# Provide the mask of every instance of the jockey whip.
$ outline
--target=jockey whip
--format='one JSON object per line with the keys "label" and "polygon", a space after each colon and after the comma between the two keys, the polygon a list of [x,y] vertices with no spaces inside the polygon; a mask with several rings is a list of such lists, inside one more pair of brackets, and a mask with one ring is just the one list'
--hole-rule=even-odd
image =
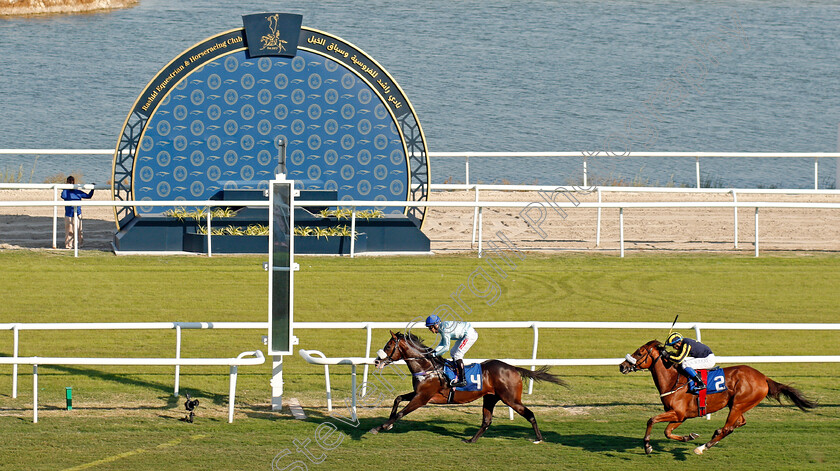
{"label": "jockey whip", "polygon": [[673,331],[673,329],[676,323],[679,316],[680,315],[676,315],[675,319],[674,320],[670,329],[669,330],[668,336],[670,336]]}

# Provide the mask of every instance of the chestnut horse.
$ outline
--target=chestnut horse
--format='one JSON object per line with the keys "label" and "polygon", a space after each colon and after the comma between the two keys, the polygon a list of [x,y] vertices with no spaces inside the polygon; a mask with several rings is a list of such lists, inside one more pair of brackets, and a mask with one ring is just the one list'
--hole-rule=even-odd
{"label": "chestnut horse", "polygon": [[[619,365],[622,374],[648,369],[650,371],[661,398],[665,412],[649,419],[644,440],[644,448],[646,455],[651,453],[650,437],[653,424],[661,422],[670,422],[665,430],[665,436],[670,439],[687,442],[700,436],[694,432],[686,436],[674,435],[673,431],[689,418],[699,417],[699,413],[696,396],[687,392],[687,378],[679,373],[672,363],[662,356],[664,346],[655,339],[638,348],[632,355],[626,355],[626,360]],[[805,397],[800,391],[787,385],[776,382],[749,366],[740,365],[724,368],[726,391],[707,395],[707,412],[711,413],[728,406],[730,410],[724,426],[716,430],[709,442],[696,448],[694,452],[699,455],[717,443],[737,428],[746,424],[743,414],[769,396],[781,403],[781,396],[785,396],[803,411],[814,408],[817,404]]]}
{"label": "chestnut horse", "polygon": [[[444,360],[432,354],[432,349],[428,348],[415,335],[391,332],[391,338],[380,352],[375,364],[378,369],[390,363],[401,359],[405,361],[413,376],[413,391],[396,397],[389,419],[381,425],[370,430],[370,433],[375,434],[382,430],[390,430],[396,421],[413,411],[429,403],[436,404],[464,404],[483,397],[483,418],[480,428],[470,440],[462,439],[467,443],[474,443],[484,434],[491,422],[495,405],[500,400],[521,415],[532,424],[536,437],[535,443],[541,443],[543,439],[534,415],[521,401],[522,377],[564,385],[564,381],[558,377],[547,372],[547,366],[533,371],[512,366],[499,360],[488,360],[482,363],[482,389],[477,391],[455,391],[449,403],[450,390],[449,381],[443,371]],[[408,405],[397,413],[397,408],[402,401],[409,401]]]}

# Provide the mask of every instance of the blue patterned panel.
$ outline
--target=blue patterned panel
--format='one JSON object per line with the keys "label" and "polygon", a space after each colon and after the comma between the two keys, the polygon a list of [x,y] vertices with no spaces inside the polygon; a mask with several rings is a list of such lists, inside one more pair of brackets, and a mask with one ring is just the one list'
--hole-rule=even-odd
{"label": "blue patterned panel", "polygon": [[[408,163],[397,127],[385,105],[364,81],[338,63],[310,52],[299,50],[296,58],[266,57],[249,59],[243,51],[220,57],[198,69],[184,80],[165,97],[148,122],[135,159],[134,189],[137,200],[206,200],[222,189],[265,189],[278,171],[278,143],[281,138],[287,142],[287,177],[296,181],[298,188],[337,190],[340,200],[406,201],[408,197],[409,184]],[[168,208],[137,207],[138,214],[160,213]],[[402,213],[405,208],[381,208],[387,212]]]}

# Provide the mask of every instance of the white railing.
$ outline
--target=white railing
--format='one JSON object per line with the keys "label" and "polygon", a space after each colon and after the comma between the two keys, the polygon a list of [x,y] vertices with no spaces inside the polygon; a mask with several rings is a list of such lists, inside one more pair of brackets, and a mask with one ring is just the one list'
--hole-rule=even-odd
{"label": "white railing", "polygon": [[[49,364],[144,365],[162,365],[175,366],[174,396],[179,395],[179,381],[180,365],[231,365],[231,391],[229,417],[231,422],[234,399],[236,365],[262,364],[265,360],[261,351],[245,352],[235,359],[181,358],[181,334],[183,329],[250,329],[268,331],[268,322],[147,322],[143,323],[10,323],[0,324],[0,330],[11,330],[13,334],[13,357],[0,357],[0,364],[11,364],[13,368],[12,398],[17,398],[18,364],[44,365]],[[60,358],[31,356],[20,357],[19,331],[54,331],[58,330],[175,330],[175,356],[171,358]],[[613,365],[621,362],[623,358],[600,358],[544,359],[538,358],[539,334],[541,329],[606,329],[663,330],[672,328],[671,324],[660,322],[573,322],[551,321],[517,321],[513,322],[471,322],[476,329],[532,329],[533,335],[531,359],[510,359],[510,364],[535,367],[539,365],[563,366],[586,365]],[[292,329],[364,330],[366,334],[364,357],[327,358],[315,349],[300,355],[310,363],[324,365],[328,409],[332,411],[331,387],[328,365],[351,365],[354,396],[353,401],[355,415],[356,365],[364,365],[362,396],[365,394],[370,366],[374,360],[371,356],[373,330],[401,330],[406,328],[405,322],[295,322]],[[679,322],[672,327],[681,330],[693,329],[697,339],[702,340],[702,330],[840,330],[840,324],[827,323],[811,324],[735,323],[703,323]],[[718,356],[718,363],[805,362],[840,362],[840,355],[832,356]],[[533,379],[528,386],[528,394],[533,393]],[[34,400],[37,416],[37,385]],[[250,360],[241,357],[252,354],[256,357]]]}
{"label": "white railing", "polygon": [[[474,191],[474,202],[480,202],[480,191],[520,192],[524,191],[550,193],[560,191],[586,193],[597,192],[599,203],[603,202],[603,194],[608,193],[672,193],[695,194],[731,194],[733,202],[737,202],[738,194],[826,195],[840,196],[840,190],[834,189],[813,190],[807,189],[747,189],[725,188],[683,188],[661,187],[569,187],[546,185],[529,185],[461,184],[431,184],[430,189],[434,191],[448,191],[455,190]],[[733,209],[733,236],[734,248],[738,249],[739,240],[738,229],[738,207]],[[476,244],[477,229],[479,224],[479,207],[474,209],[471,247]],[[598,208],[597,212],[596,233],[596,247],[600,247],[602,212],[602,208]]]}
{"label": "white railing", "polygon": [[[13,364],[16,368],[18,364],[33,364],[33,422],[38,423],[38,365],[122,365],[153,366],[210,365],[208,366],[223,365],[230,366],[229,405],[228,420],[231,424],[233,420],[238,366],[263,364],[265,360],[264,354],[259,350],[240,353],[236,358],[179,358],[175,359],[165,358],[82,358],[60,357],[0,357],[0,364]],[[253,358],[244,358],[247,356],[253,356]]]}
{"label": "white railing", "polygon": [[[682,208],[686,209],[715,208],[732,208],[736,214],[736,243],[737,241],[737,208],[755,208],[755,236],[754,240],[755,256],[759,257],[759,208],[827,209],[840,209],[840,203],[778,202],[599,202],[561,202],[553,201],[550,205],[556,208],[590,208],[597,209],[608,208],[619,209],[620,249],[620,256],[624,258],[624,208]],[[386,201],[317,200],[301,202],[303,206],[332,206],[353,208],[351,215],[351,233],[355,232],[357,207],[458,207],[477,208],[478,244],[477,256],[481,258],[483,251],[483,235],[482,220],[484,208],[526,208],[535,205],[546,205],[542,202],[481,202],[459,201],[454,202],[436,201]],[[145,206],[149,207],[172,206],[190,206],[207,207],[220,206],[219,201],[83,201],[74,202],[74,206]],[[0,201],[0,207],[37,207],[65,205],[54,201]],[[236,201],[238,206],[268,207],[268,201]],[[211,235],[211,212],[207,211],[208,256],[212,256]],[[355,238],[351,238],[350,247],[350,256],[355,257]],[[78,256],[78,244],[76,244],[76,256]],[[597,226],[600,230],[600,218]],[[596,240],[600,243],[599,234]],[[556,187],[557,191],[564,187]]]}
{"label": "white railing", "polygon": [[429,157],[444,158],[463,158],[465,162],[465,183],[469,186],[470,179],[469,158],[573,158],[582,159],[582,177],[584,186],[588,186],[588,177],[587,160],[592,158],[599,159],[654,158],[695,158],[696,187],[701,188],[700,158],[799,158],[814,159],[814,189],[819,189],[819,158],[840,158],[840,152],[806,153],[741,152],[629,152],[622,154],[584,152],[428,152]]}
{"label": "white railing", "polygon": [[[700,165],[700,158],[785,158],[814,159],[814,190],[819,188],[819,158],[840,158],[840,152],[787,153],[773,152],[629,152],[621,154],[581,151],[571,152],[428,152],[428,158],[463,158],[465,162],[465,183],[470,184],[470,175],[469,158],[573,158],[582,160],[582,177],[584,186],[588,186],[588,177],[587,160],[592,159],[658,158],[695,158],[696,187],[701,188]],[[114,149],[0,149],[0,155],[115,155]]]}
{"label": "white railing", "polygon": [[258,329],[267,330],[268,322],[137,322],[135,323],[0,323],[0,330],[11,330],[13,336],[12,357],[0,358],[0,363],[13,364],[12,385],[12,397],[17,398],[18,372],[17,362],[13,359],[25,357],[19,357],[20,347],[20,331],[54,331],[77,330],[175,330],[175,356],[169,361],[174,361],[175,371],[173,395],[177,397],[179,393],[180,377],[180,365],[185,363],[177,363],[181,359],[182,329],[197,329],[201,330],[212,329]]}
{"label": "white railing", "polygon": [[[532,371],[538,366],[604,366],[620,364],[625,358],[598,358],[544,359],[538,358],[539,334],[540,329],[624,329],[665,331],[672,328],[682,330],[693,329],[697,340],[702,340],[702,330],[840,330],[840,323],[789,324],[757,323],[702,323],[680,322],[674,325],[661,322],[573,322],[551,321],[515,321],[511,322],[471,322],[476,329],[533,329],[532,355],[531,359],[503,359],[514,366],[530,366]],[[353,418],[355,421],[357,388],[356,371],[357,365],[364,365],[361,396],[365,395],[368,381],[369,367],[375,359],[371,354],[372,329],[398,330],[407,328],[405,323],[391,322],[303,322],[294,324],[294,329],[365,329],[367,336],[364,357],[339,357],[329,358],[317,350],[300,350],[299,354],[306,362],[325,366],[325,383],[328,411],[332,411],[332,396],[329,365],[351,365],[352,408]],[[806,355],[798,356],[784,355],[780,356],[717,356],[718,363],[759,363],[840,362],[840,355]],[[534,381],[530,379],[527,394],[532,394]],[[484,359],[469,359],[470,362],[480,362]]]}

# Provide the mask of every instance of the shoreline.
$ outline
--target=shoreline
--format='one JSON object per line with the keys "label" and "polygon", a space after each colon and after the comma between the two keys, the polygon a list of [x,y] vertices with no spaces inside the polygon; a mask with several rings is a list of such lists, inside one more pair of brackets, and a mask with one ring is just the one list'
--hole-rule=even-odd
{"label": "shoreline", "polygon": [[132,7],[138,4],[140,0],[0,0],[0,17],[29,16],[95,13]]}

